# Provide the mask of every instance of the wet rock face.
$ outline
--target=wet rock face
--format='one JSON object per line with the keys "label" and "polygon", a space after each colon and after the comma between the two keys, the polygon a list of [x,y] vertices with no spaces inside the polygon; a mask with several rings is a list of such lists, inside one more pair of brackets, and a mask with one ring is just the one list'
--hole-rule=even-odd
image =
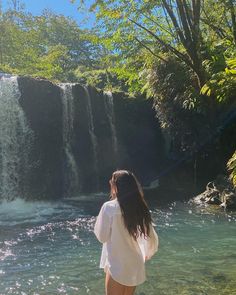
{"label": "wet rock face", "polygon": [[218,178],[213,182],[208,183],[205,191],[192,199],[191,201],[197,204],[201,204],[216,205],[222,208],[232,210],[236,210],[236,192],[232,185],[228,180],[227,177],[222,176],[218,176]]}
{"label": "wet rock face", "polygon": [[131,99],[125,96],[124,93],[116,93],[112,95],[108,93],[104,93],[91,87],[86,88],[79,85],[73,85],[73,91],[75,107],[74,132],[74,138],[73,149],[78,167],[79,166],[81,187],[82,192],[101,191],[105,191],[109,190],[108,182],[113,171],[117,169],[129,169],[135,172],[142,183],[148,183],[156,177],[161,168],[160,164],[163,160],[164,154],[163,142],[158,121],[155,118],[155,113],[150,102],[140,99]]}
{"label": "wet rock face", "polygon": [[162,164],[163,164],[165,156],[164,147],[164,141],[159,124],[155,116],[155,112],[152,107],[152,103],[153,102],[141,99],[131,99],[123,97],[121,94],[114,94],[114,106],[116,123],[117,135],[119,139],[119,143],[118,147],[119,151],[118,156],[118,168],[126,167],[128,169],[135,171],[139,179],[141,179],[143,184],[149,184],[150,180],[154,180],[163,168]]}
{"label": "wet rock face", "polygon": [[41,80],[37,80],[29,78],[19,77],[18,79],[18,83],[21,95],[20,100],[20,104],[24,111],[30,127],[32,129],[34,136],[34,142],[31,148],[30,161],[30,173],[28,198],[38,199],[41,198],[59,198],[62,194],[62,172],[63,168],[62,153],[62,108],[60,96],[61,95],[59,87],[47,81]]}
{"label": "wet rock face", "polygon": [[75,157],[76,163],[79,168],[79,180],[81,184],[80,190],[86,193],[96,186],[96,179],[94,178],[95,172],[93,162],[94,162],[92,142],[91,141],[91,137],[88,126],[89,118],[89,113],[87,107],[87,98],[85,89],[80,85],[76,85],[73,87],[74,105],[75,112],[74,121],[74,135],[72,143],[72,149]]}
{"label": "wet rock face", "polygon": [[[123,93],[105,93],[94,88],[82,86],[78,84],[71,84],[63,87],[44,80],[40,80],[24,77],[18,77],[19,90],[21,94],[19,101],[33,134],[34,139],[30,150],[30,161],[29,188],[26,197],[34,199],[56,199],[67,196],[93,192],[108,191],[109,187],[108,182],[113,171],[117,169],[130,169],[136,174],[143,184],[147,184],[156,178],[162,167],[164,156],[164,144],[159,125],[152,107],[152,102],[137,98],[133,99],[129,98]],[[66,128],[70,128],[67,133]]]}

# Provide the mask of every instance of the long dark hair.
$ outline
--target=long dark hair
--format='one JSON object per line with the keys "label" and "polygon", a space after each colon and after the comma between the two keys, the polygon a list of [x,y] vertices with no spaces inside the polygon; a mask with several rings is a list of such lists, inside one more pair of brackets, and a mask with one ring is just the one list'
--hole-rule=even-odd
{"label": "long dark hair", "polygon": [[144,198],[143,192],[141,186],[133,173],[129,171],[125,170],[118,170],[113,173],[110,181],[111,189],[111,194],[112,198],[117,198],[120,206],[125,226],[132,237],[136,240],[139,236],[143,235],[145,237],[149,236],[150,230],[150,225],[152,221],[150,212]]}

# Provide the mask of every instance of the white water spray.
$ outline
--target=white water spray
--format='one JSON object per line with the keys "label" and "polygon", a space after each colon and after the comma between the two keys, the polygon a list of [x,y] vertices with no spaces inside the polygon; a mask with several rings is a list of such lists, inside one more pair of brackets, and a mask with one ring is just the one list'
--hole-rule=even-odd
{"label": "white water spray", "polygon": [[72,149],[72,144],[74,128],[74,100],[72,90],[72,84],[61,84],[60,86],[62,90],[62,99],[63,121],[63,146],[66,158],[66,168],[64,172],[64,176],[65,190],[64,192],[66,196],[71,196],[78,192],[79,188],[79,173]]}
{"label": "white water spray", "polygon": [[30,166],[29,165],[29,155],[33,137],[33,133],[28,124],[23,110],[19,103],[20,93],[17,80],[17,77],[2,77],[0,80],[0,199],[8,200],[12,200],[18,197],[24,197],[27,190],[27,183]]}
{"label": "white water spray", "polygon": [[115,164],[116,164],[118,156],[118,144],[116,128],[115,121],[114,107],[113,98],[112,92],[108,91],[103,93],[105,94],[105,101],[106,111],[108,118],[111,131],[111,136],[113,152],[114,152]]}
{"label": "white water spray", "polygon": [[98,154],[97,150],[98,144],[97,138],[95,134],[94,121],[93,115],[91,102],[91,98],[88,90],[87,87],[84,87],[85,92],[86,94],[87,104],[88,122],[89,133],[90,135],[92,145],[94,169],[96,175],[97,181],[97,190],[98,188]]}

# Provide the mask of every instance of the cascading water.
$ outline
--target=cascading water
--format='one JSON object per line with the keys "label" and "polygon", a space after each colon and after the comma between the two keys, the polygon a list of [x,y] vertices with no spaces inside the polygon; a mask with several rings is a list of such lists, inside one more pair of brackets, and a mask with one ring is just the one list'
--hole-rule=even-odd
{"label": "cascading water", "polygon": [[114,154],[114,162],[115,166],[117,165],[118,153],[118,144],[116,128],[115,123],[115,117],[114,110],[113,97],[112,92],[108,91],[106,92],[104,92],[105,98],[105,103],[106,111],[108,118],[111,131],[112,147]]}
{"label": "cascading water", "polygon": [[91,102],[91,98],[87,87],[84,87],[85,93],[86,93],[87,103],[88,122],[89,133],[90,135],[92,146],[93,155],[94,165],[94,169],[96,177],[96,188],[97,190],[99,185],[98,176],[98,171],[99,173],[98,166],[98,153],[97,151],[98,147],[98,143],[97,138],[95,134],[94,121],[93,115]]}
{"label": "cascading water", "polygon": [[26,197],[27,191],[27,184],[30,167],[29,162],[29,155],[33,137],[33,133],[28,124],[24,113],[19,103],[20,93],[17,80],[17,77],[9,77],[11,78],[2,77],[0,80],[0,199],[8,200],[12,200],[18,197]]}
{"label": "cascading water", "polygon": [[[147,142],[151,142],[152,151],[157,149],[156,142],[152,143],[155,135],[153,123],[149,119],[152,113],[144,112],[144,126],[138,135],[130,134],[136,126],[134,118],[128,111],[132,103],[121,96],[117,100],[113,99],[112,94],[108,92],[103,94],[95,89],[72,84],[56,85],[44,80],[36,80],[24,77],[15,77],[3,76],[0,80],[0,199],[12,200],[19,196],[28,199],[57,199],[65,196],[75,196],[79,193],[97,192],[101,190],[107,190],[107,180],[111,172],[120,166],[133,168],[142,175],[144,163],[152,160],[157,161],[155,156],[148,156],[146,161],[139,155],[139,151],[130,157],[133,146],[130,142],[129,133],[136,143],[143,137],[147,138]],[[149,130],[148,134],[153,134],[145,136],[145,127]]]}
{"label": "cascading water", "polygon": [[72,149],[72,143],[74,130],[73,126],[74,120],[74,100],[72,92],[72,84],[61,84],[60,86],[62,90],[62,96],[61,94],[62,99],[63,123],[63,147],[66,159],[65,163],[64,176],[64,192],[65,196],[71,196],[79,191],[79,173]]}

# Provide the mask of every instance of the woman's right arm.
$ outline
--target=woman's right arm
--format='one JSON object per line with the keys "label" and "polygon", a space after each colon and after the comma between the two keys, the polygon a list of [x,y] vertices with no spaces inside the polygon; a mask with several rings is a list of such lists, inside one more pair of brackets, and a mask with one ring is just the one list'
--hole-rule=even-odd
{"label": "woman's right arm", "polygon": [[150,224],[150,233],[149,237],[146,238],[148,239],[144,239],[145,258],[145,260],[149,260],[158,250],[159,243],[159,239],[157,234],[155,230],[154,229],[152,224]]}
{"label": "woman's right arm", "polygon": [[94,232],[97,238],[101,243],[105,243],[106,242],[110,239],[111,231],[111,226],[112,218],[109,214],[108,209],[109,209],[106,203],[104,203],[100,211],[95,223]]}

